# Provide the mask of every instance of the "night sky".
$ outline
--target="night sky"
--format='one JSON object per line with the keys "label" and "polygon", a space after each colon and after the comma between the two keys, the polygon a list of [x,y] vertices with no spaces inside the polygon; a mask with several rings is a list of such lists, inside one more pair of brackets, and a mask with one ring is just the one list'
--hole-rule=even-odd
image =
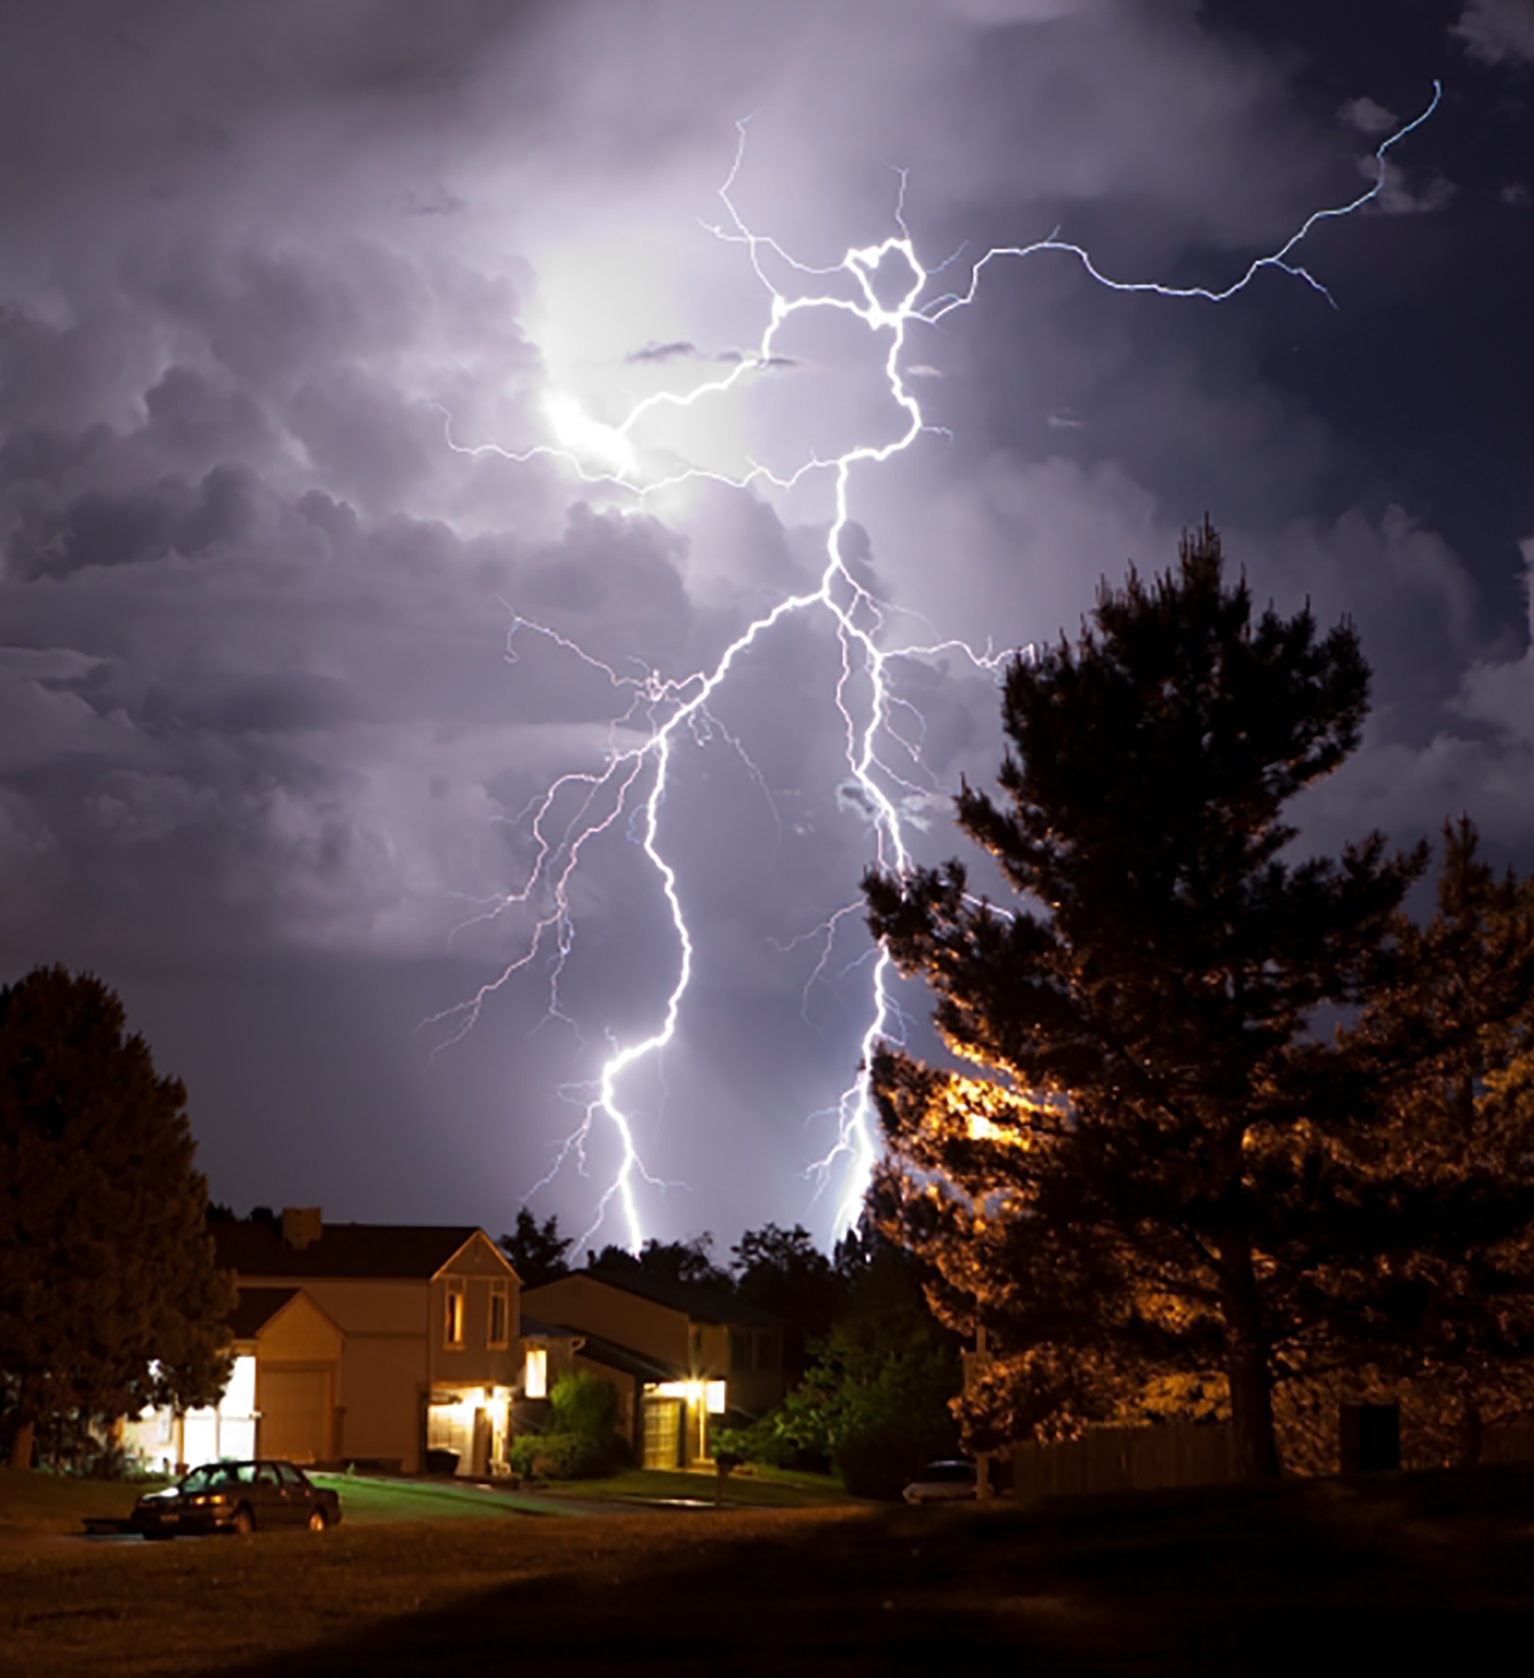
{"label": "night sky", "polygon": [[[1114,278],[1223,289],[1316,211],[1367,190],[1377,144],[1444,91],[1435,115],[1393,151],[1384,190],[1366,212],[1320,226],[1295,254],[1335,299],[1271,270],[1223,306],[1106,291],[1063,253],[990,263],[971,307],[909,330],[899,366],[930,430],[894,459],[853,469],[843,558],[884,607],[883,650],[961,639],[1002,650],[1076,630],[1100,580],[1172,563],[1179,531],[1209,512],[1260,601],[1355,620],[1377,678],[1366,746],[1303,804],[1301,848],[1331,849],[1378,826],[1402,846],[1468,809],[1496,860],[1534,868],[1534,677],[1527,586],[1534,545],[1534,5],[1528,0],[771,0],[96,4],[10,10],[0,79],[0,979],[57,960],[114,984],[164,1070],[182,1077],[212,1196],[235,1205],[321,1204],[329,1218],[509,1225],[524,1199],[575,1234],[592,1226],[617,1159],[614,1127],[597,1113],[584,1158],[562,1151],[607,1054],[660,1028],[679,957],[638,796],[582,849],[565,922],[470,1016],[458,1009],[527,950],[547,892],[513,905],[538,856],[529,810],[561,773],[592,777],[645,742],[644,687],[709,669],[755,617],[818,585],[834,503],[831,473],[810,471],[790,493],[696,479],[643,496],[600,481],[599,444],[548,456],[561,397],[600,438],[642,397],[726,377],[759,343],[771,301],[718,196],[749,118],[732,199],[748,226],[811,266],[893,235],[904,169],[904,218],[937,296],[989,248],[1061,235]],[[757,640],[674,745],[657,832],[695,947],[674,1041],[619,1086],[649,1173],[636,1192],[643,1232],[667,1238],[798,1219],[828,1238],[848,1173],[805,1174],[836,1142],[835,1100],[855,1077],[875,954],[854,906],[877,836],[845,757],[833,617],[795,612]],[[633,430],[638,478],[796,468],[902,431],[882,365],[890,339],[827,309],[784,327],[777,364]],[[948,801],[962,773],[988,784],[1000,755],[995,679],[953,649],[887,665],[897,732],[882,751],[915,857],[963,853]],[[558,793],[545,832],[574,831],[591,778]],[[807,284],[768,250],[763,269],[786,291]],[[844,695],[855,713],[872,691],[857,666]],[[919,1047],[925,997],[903,992]],[[597,1241],[631,1234],[611,1205]]]}

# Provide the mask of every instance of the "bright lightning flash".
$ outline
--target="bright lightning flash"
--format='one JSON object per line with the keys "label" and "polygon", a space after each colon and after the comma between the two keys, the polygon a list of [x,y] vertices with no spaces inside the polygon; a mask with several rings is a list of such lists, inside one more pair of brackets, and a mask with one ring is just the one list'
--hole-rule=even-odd
{"label": "bright lightning flash", "polygon": [[[886,645],[886,608],[854,576],[841,557],[854,475],[907,451],[929,427],[901,372],[908,335],[973,302],[983,270],[999,259],[1059,253],[1077,261],[1095,282],[1111,290],[1221,303],[1245,289],[1266,268],[1303,280],[1336,307],[1328,288],[1295,259],[1296,248],[1320,222],[1353,215],[1379,196],[1386,184],[1387,153],[1430,117],[1442,95],[1438,83],[1424,112],[1379,144],[1372,186],[1346,204],[1313,212],[1275,253],[1255,259],[1237,280],[1222,289],[1117,280],[1101,272],[1085,249],[1054,234],[1029,244],[991,249],[971,264],[966,288],[927,297],[937,273],[924,268],[902,216],[904,174],[893,219],[899,231],[879,243],[850,249],[830,267],[807,266],[745,224],[731,196],[746,155],[743,121],[732,169],[718,193],[728,219],[708,231],[743,248],[768,300],[768,316],[754,354],[687,390],[655,393],[636,403],[617,426],[587,416],[575,399],[556,390],[544,404],[554,441],[516,453],[493,443],[448,443],[457,452],[523,462],[540,457],[562,460],[587,483],[608,485],[642,500],[660,490],[702,478],[743,491],[758,483],[788,491],[811,473],[829,473],[835,501],[817,588],[781,600],[731,641],[711,668],[676,677],[622,674],[546,626],[515,616],[507,643],[512,658],[518,634],[536,634],[603,675],[627,703],[614,720],[603,765],[560,775],[522,813],[533,840],[534,858],[522,887],[495,900],[476,921],[541,904],[521,950],[496,977],[434,1022],[453,1022],[452,1043],[472,1027],[488,997],[541,957],[551,964],[550,1014],[563,1018],[559,985],[576,936],[570,891],[588,844],[627,819],[661,886],[677,941],[679,963],[657,1027],[641,1040],[613,1044],[598,1078],[576,1102],[584,1111],[540,1188],[573,1156],[584,1168],[586,1143],[599,1119],[613,1127],[620,1161],[580,1245],[589,1244],[616,1201],[631,1249],[644,1239],[635,1180],[662,1186],[644,1167],[620,1088],[625,1074],[672,1042],[691,979],[695,948],[677,875],[661,844],[661,818],[676,742],[717,732],[756,770],[708,708],[741,657],[789,617],[826,613],[840,648],[840,670],[833,692],[851,782],[872,830],[879,866],[901,872],[910,867],[901,804],[927,793],[887,761],[892,749],[919,766],[919,744],[902,735],[896,720],[910,706],[891,691],[891,662],[956,650],[992,673],[1011,655],[976,651],[957,641],[923,646]],[[659,410],[718,400],[778,361],[778,337],[789,320],[810,311],[840,311],[887,340],[883,376],[905,423],[892,441],[859,444],[830,459],[806,458],[784,477],[755,462],[737,476],[691,464],[647,474],[640,441],[646,421]],[[858,1072],[828,1111],[836,1120],[836,1140],[812,1171],[823,1186],[840,1166],[837,1229],[855,1222],[876,1154],[867,1067],[879,1039],[892,1035],[898,1019],[888,952],[876,950]],[[822,953],[810,983],[824,971],[839,924],[858,908],[849,903],[821,924]],[[790,296],[768,274],[768,259],[804,288]],[[852,697],[855,677],[866,678],[869,699],[860,707]],[[908,276],[898,297],[885,302],[895,272]]]}

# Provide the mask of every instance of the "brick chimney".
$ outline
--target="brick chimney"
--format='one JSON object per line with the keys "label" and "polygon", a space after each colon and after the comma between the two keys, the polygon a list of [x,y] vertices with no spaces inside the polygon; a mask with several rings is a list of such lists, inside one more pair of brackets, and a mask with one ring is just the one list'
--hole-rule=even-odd
{"label": "brick chimney", "polygon": [[302,1250],[320,1239],[323,1233],[321,1207],[285,1207],[282,1212],[282,1237],[285,1244],[296,1250]]}

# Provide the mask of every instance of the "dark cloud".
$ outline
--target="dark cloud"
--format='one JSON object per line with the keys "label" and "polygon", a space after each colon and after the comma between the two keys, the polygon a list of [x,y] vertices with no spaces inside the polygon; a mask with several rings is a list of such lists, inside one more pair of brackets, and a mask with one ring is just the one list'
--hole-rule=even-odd
{"label": "dark cloud", "polygon": [[[882,772],[919,856],[953,852],[949,797],[961,774],[984,783],[998,760],[996,676],[968,656],[1073,632],[1101,577],[1170,563],[1180,527],[1211,511],[1260,596],[1358,621],[1378,682],[1366,748],[1307,805],[1306,839],[1325,845],[1381,824],[1404,842],[1468,807],[1509,860],[1534,860],[1525,551],[1534,518],[1517,425],[1527,392],[1528,217],[1520,207],[1524,9],[1483,0],[1412,15],[1371,0],[1367,30],[1319,5],[1148,5],[1129,0],[785,0],[781,5],[355,1],[210,10],[73,1],[16,21],[0,73],[0,948],[8,974],[43,959],[94,967],[118,986],[167,1067],[185,1074],[214,1194],[237,1203],[317,1200],[339,1216],[508,1220],[580,1120],[607,1043],[654,1031],[681,957],[640,816],[610,807],[611,774],[763,613],[815,590],[837,501],[831,473],[810,468],[790,493],[727,487],[759,462],[782,476],[905,426],[883,370],[890,343],[848,318],[796,317],[761,357],[770,293],[857,287],[833,265],[905,224],[945,286],[982,250],[1065,231],[1120,276],[1225,285],[1320,206],[1357,195],[1374,146],[1460,45],[1441,112],[1397,154],[1376,214],[1318,229],[1300,253],[1339,303],[1271,273],[1223,309],[1101,291],[1065,257],[991,264],[974,308],[909,332],[900,367],[929,428],[898,462],[853,468],[841,553],[882,614],[891,690]],[[804,1170],[829,1150],[866,1019],[869,948],[855,900],[874,832],[847,754],[870,690],[823,612],[764,629],[672,744],[657,831],[694,938],[695,979],[674,1044],[624,1083],[653,1175],[644,1213],[659,1234],[834,1215]],[[545,452],[556,395],[611,449],[631,402],[736,378],[729,396],[651,409],[626,437],[652,481],[699,462],[717,477],[635,498]],[[585,1228],[615,1147],[601,1126],[540,1203]],[[560,965],[550,873],[590,818]],[[748,250],[718,197],[748,112],[733,201],[771,244]],[[468,1036],[432,1058],[460,1003],[501,976]]]}
{"label": "dark cloud", "polygon": [[1526,0],[1468,0],[1454,31],[1473,55],[1489,63],[1498,64],[1511,60],[1534,63],[1534,7]]}
{"label": "dark cloud", "polygon": [[650,342],[639,350],[633,352],[625,358],[631,364],[663,363],[678,359],[694,359],[699,353],[695,345],[685,339],[666,343]]}

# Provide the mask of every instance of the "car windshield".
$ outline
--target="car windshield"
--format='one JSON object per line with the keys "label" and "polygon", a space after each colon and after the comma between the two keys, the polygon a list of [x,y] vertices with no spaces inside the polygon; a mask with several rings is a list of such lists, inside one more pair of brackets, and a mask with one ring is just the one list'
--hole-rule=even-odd
{"label": "car windshield", "polygon": [[250,1477],[250,1464],[208,1464],[189,1473],[180,1484],[181,1491],[192,1493],[202,1493],[247,1482]]}

